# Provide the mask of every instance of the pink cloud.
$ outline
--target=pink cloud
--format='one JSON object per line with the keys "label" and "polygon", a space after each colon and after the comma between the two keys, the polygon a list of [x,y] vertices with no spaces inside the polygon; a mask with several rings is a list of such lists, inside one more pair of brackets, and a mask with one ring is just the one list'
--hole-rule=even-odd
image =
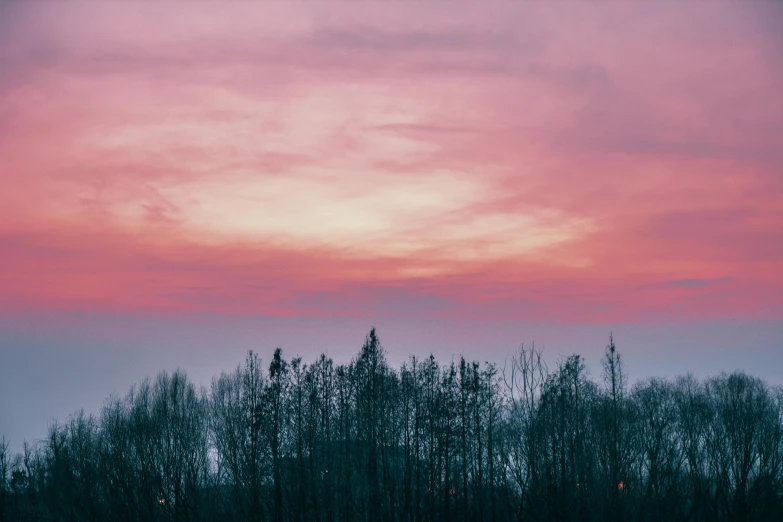
{"label": "pink cloud", "polygon": [[[0,111],[0,246],[0,312],[7,314],[43,309],[326,316],[371,314],[515,318],[584,322],[600,320],[644,321],[670,318],[777,317],[783,309],[782,156],[783,70],[769,59],[782,46],[766,23],[781,13],[772,6],[588,6],[565,12],[558,6],[519,5],[449,12],[437,4],[384,7],[345,5],[163,5],[70,3],[54,6],[12,4],[0,32]],[[169,21],[166,32],[148,23],[152,19]],[[678,281],[721,281],[704,285],[672,284]]]}

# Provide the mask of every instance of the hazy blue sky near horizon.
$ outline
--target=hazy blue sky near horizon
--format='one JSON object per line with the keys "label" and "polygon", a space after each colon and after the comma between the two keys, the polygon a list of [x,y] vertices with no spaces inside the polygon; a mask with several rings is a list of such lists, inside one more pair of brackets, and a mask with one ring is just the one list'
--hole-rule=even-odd
{"label": "hazy blue sky near horizon", "polygon": [[700,378],[738,369],[763,378],[773,385],[783,385],[782,321],[725,320],[659,324],[620,323],[614,324],[562,324],[483,320],[466,328],[462,319],[389,317],[363,318],[270,318],[201,316],[170,318],[138,317],[92,314],[74,314],[68,317],[31,317],[0,320],[0,435],[5,435],[17,451],[25,440],[43,438],[51,421],[67,421],[67,416],[81,409],[98,414],[105,399],[112,394],[124,394],[134,384],[163,370],[184,369],[197,384],[209,387],[212,377],[241,365],[248,350],[255,350],[267,365],[275,347],[282,347],[287,358],[302,356],[306,362],[325,352],[337,361],[348,362],[358,351],[372,324],[376,326],[391,363],[398,367],[408,356],[426,357],[432,352],[443,365],[464,355],[468,360],[491,361],[502,367],[506,358],[512,355],[521,343],[542,348],[549,367],[575,352],[584,356],[591,377],[600,381],[601,360],[611,331],[625,363],[630,382],[657,376],[670,377],[691,373]]}
{"label": "hazy blue sky near horizon", "polygon": [[199,384],[241,362],[248,348],[267,358],[277,345],[308,360],[324,350],[340,362],[356,353],[371,325],[375,325],[393,363],[434,352],[444,363],[459,355],[501,363],[521,342],[542,344],[551,363],[574,352],[585,354],[594,376],[610,330],[614,332],[632,379],[691,372],[702,376],[739,368],[781,385],[783,370],[783,94],[783,4],[768,2],[463,2],[456,8],[445,2],[99,2],[74,0],[66,2],[0,2],[0,431],[15,444],[45,435],[46,424],[81,407],[96,413],[105,397],[163,369],[185,368]]}

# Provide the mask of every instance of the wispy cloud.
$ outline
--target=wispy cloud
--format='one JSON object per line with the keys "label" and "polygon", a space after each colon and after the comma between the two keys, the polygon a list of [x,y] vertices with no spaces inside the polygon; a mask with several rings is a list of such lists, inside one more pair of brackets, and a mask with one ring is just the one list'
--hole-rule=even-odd
{"label": "wispy cloud", "polygon": [[711,317],[768,315],[780,310],[782,245],[781,134],[783,71],[769,60],[780,46],[765,23],[766,5],[714,7],[588,6],[568,13],[533,4],[445,10],[435,4],[387,6],[269,4],[104,6],[76,3],[50,5],[4,6],[0,34],[0,101],[1,207],[0,305],[5,313],[20,307],[213,312],[277,315],[357,313],[365,307],[385,313],[546,318],[567,321],[664,317],[679,314],[684,292],[726,285],[732,290],[704,300],[695,314]]}
{"label": "wispy cloud", "polygon": [[732,282],[734,278],[728,277],[721,277],[723,278],[707,279],[685,279],[672,281],[665,283],[669,286],[677,287],[696,288],[711,286]]}

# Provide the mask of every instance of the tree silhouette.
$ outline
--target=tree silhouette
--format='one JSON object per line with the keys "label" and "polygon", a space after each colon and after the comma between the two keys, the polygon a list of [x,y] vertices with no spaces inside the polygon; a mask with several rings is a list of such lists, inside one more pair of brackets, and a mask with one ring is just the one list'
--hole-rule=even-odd
{"label": "tree silhouette", "polygon": [[590,380],[583,357],[573,354],[550,370],[536,346],[521,346],[502,369],[462,358],[441,365],[432,355],[423,360],[412,355],[398,370],[390,367],[375,328],[371,329],[354,360],[338,366],[324,354],[308,364],[298,357],[286,360],[277,348],[265,372],[261,357],[251,350],[242,365],[213,379],[209,390],[198,389],[180,369],[137,384],[124,396],[111,396],[96,417],[79,411],[63,424],[53,423],[45,440],[24,444],[21,454],[10,455],[8,441],[0,438],[0,521],[256,521],[507,521],[783,521],[783,391],[743,373],[723,374],[701,381],[689,375],[672,380],[650,379],[629,386],[614,338],[608,340],[599,384]]}

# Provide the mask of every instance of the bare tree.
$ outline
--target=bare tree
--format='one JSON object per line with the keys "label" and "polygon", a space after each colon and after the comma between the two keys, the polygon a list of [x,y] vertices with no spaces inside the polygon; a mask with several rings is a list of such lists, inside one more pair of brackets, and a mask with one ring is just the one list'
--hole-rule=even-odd
{"label": "bare tree", "polygon": [[517,515],[521,520],[532,515],[532,504],[536,501],[531,496],[533,491],[538,489],[539,471],[538,459],[540,442],[535,429],[535,417],[544,387],[548,377],[548,370],[541,353],[533,344],[529,347],[521,345],[517,353],[512,356],[509,365],[502,370],[508,399],[506,411],[506,429],[508,433],[505,460],[509,475],[515,484],[519,500]]}
{"label": "bare tree", "polygon": [[21,454],[9,456],[7,440],[0,438],[0,521],[229,521],[240,520],[391,521],[504,520],[536,521],[675,520],[699,522],[762,522],[783,520],[783,392],[741,372],[700,381],[689,375],[673,381],[651,379],[637,383],[629,390],[614,339],[610,336],[598,384],[590,379],[584,359],[579,354],[563,359],[550,373],[540,350],[523,344],[499,373],[495,365],[461,360],[441,365],[432,354],[422,361],[413,356],[398,369],[390,368],[376,330],[371,329],[354,360],[337,366],[324,354],[308,365],[299,357],[288,363],[278,347],[265,373],[258,355],[250,351],[242,365],[213,379],[210,390],[198,389],[180,370],[135,385],[123,396],[110,397],[96,418],[80,411],[62,424],[52,423],[45,440],[24,444]]}

